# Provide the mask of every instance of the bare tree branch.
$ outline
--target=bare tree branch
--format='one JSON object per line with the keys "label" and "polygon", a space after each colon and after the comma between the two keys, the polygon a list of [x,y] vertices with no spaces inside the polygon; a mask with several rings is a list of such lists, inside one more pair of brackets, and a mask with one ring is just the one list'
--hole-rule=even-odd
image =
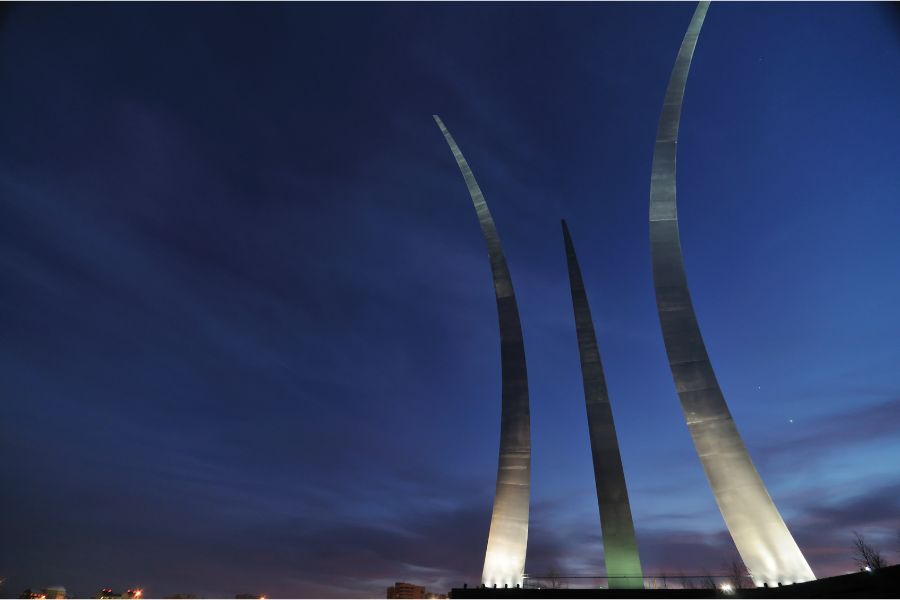
{"label": "bare tree branch", "polygon": [[725,569],[728,576],[727,582],[730,583],[733,589],[742,589],[754,586],[748,586],[748,581],[750,578],[748,570],[742,560],[735,555]]}
{"label": "bare tree branch", "polygon": [[856,564],[861,570],[872,571],[885,567],[887,563],[876,549],[867,543],[863,535],[856,531],[853,531],[855,538],[853,545],[853,559]]}

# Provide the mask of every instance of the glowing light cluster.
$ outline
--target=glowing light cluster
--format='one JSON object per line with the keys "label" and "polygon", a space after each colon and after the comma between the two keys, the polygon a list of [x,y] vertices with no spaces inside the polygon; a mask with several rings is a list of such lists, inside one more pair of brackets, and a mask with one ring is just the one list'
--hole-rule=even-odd
{"label": "glowing light cluster", "polygon": [[483,576],[483,584],[488,587],[496,587],[501,588],[505,586],[511,588],[522,585],[524,581],[524,552],[505,552],[498,548],[492,548],[486,555]]}

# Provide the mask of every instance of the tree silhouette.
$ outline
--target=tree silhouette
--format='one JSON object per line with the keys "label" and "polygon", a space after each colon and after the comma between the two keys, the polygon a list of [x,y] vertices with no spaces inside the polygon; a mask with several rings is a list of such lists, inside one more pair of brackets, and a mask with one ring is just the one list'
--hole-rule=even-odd
{"label": "tree silhouette", "polygon": [[545,587],[548,587],[552,589],[559,589],[563,587],[563,583],[561,579],[561,575],[558,568],[555,565],[550,568],[548,573],[546,579]]}
{"label": "tree silhouette", "polygon": [[861,570],[868,570],[873,571],[887,566],[886,562],[878,551],[874,547],[867,543],[863,535],[854,530],[855,539],[853,545],[853,560]]}
{"label": "tree silhouette", "polygon": [[753,587],[747,585],[749,579],[750,579],[748,570],[743,562],[739,557],[735,556],[727,566],[725,571],[728,575],[728,583],[730,583],[734,589],[743,589],[747,587]]}

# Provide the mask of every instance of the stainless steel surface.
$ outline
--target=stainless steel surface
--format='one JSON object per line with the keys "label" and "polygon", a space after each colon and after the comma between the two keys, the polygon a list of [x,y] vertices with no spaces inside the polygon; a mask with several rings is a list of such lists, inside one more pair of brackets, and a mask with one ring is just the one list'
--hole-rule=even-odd
{"label": "stainless steel surface", "polygon": [[581,365],[594,470],[604,549],[604,558],[609,588],[643,588],[642,571],[617,437],[600,355],[589,305],[574,247],[566,222],[562,220],[562,225]]}
{"label": "stainless steel surface", "polygon": [[508,268],[495,225],[483,195],[465,158],[440,118],[434,114],[434,119],[444,136],[461,171],[474,205],[488,250],[498,311],[501,348],[502,397],[500,448],[497,483],[482,580],[485,585],[510,586],[521,585],[523,581],[528,532],[531,454],[529,400],[524,346],[518,309]]}
{"label": "stainless steel surface", "polygon": [[708,7],[708,2],[699,2],[683,41],[667,89],[657,134],[653,159],[650,198],[650,235],[653,272],[659,318],[673,378],[693,441],[720,510],[740,554],[756,585],[803,582],[815,577],[770,497],[749,455],[730,413],[710,363],[695,315],[688,289],[679,236],[676,206],[676,158],[677,138],[685,86],[694,50]]}

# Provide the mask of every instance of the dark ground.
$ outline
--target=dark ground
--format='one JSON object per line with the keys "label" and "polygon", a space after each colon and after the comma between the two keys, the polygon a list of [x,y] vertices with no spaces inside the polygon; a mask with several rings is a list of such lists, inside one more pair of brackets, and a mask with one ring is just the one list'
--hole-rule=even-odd
{"label": "dark ground", "polygon": [[615,590],[591,588],[567,588],[563,589],[541,588],[508,589],[488,588],[454,588],[449,596],[455,599],[470,598],[679,598],[900,598],[900,565],[895,565],[870,573],[856,573],[817,580],[783,587],[742,589],[730,594],[711,589],[669,589]]}

